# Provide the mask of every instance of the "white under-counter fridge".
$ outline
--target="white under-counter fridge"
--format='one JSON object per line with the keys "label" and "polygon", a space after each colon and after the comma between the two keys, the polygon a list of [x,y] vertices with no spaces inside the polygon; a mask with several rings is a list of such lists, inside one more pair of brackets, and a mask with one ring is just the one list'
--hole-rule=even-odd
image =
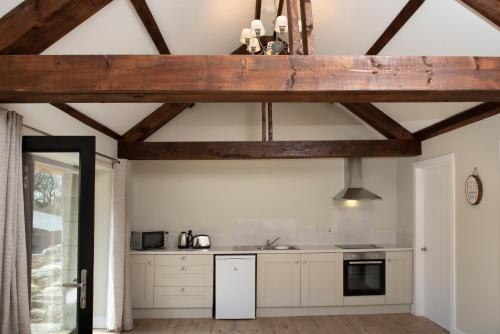
{"label": "white under-counter fridge", "polygon": [[256,255],[215,255],[215,312],[214,310],[215,319],[254,319],[256,316]]}

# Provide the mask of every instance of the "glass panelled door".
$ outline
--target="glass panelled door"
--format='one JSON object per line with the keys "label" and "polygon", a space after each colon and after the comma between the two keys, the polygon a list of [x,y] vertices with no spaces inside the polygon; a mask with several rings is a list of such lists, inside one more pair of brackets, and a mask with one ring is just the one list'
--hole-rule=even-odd
{"label": "glass panelled door", "polygon": [[95,162],[95,141],[93,137],[23,137],[23,163],[25,198],[25,213],[27,225],[28,261],[30,274],[30,304],[32,334],[56,333],[90,333],[92,329],[92,303],[94,188]]}

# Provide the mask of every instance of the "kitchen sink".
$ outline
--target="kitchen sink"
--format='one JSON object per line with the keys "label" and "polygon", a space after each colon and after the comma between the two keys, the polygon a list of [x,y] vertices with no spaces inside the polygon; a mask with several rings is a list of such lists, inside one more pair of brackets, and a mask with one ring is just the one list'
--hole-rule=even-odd
{"label": "kitchen sink", "polygon": [[292,245],[278,245],[276,246],[267,247],[265,246],[258,246],[257,249],[260,250],[297,250],[301,249],[296,246]]}

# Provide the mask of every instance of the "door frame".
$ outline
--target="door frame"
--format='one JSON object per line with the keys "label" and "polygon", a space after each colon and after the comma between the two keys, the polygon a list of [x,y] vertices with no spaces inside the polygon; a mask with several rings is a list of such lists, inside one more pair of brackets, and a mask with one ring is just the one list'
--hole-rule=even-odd
{"label": "door frame", "polygon": [[77,329],[78,333],[92,333],[93,321],[93,277],[94,243],[94,218],[95,184],[95,137],[89,136],[23,136],[22,141],[22,149],[23,153],[34,152],[60,152],[79,153],[79,170],[80,176],[79,181],[79,199],[78,218],[79,222],[78,233],[79,246],[78,249],[78,278],[82,269],[87,269],[87,292],[86,307],[83,311],[79,306],[80,294],[80,289],[77,290]]}
{"label": "door frame", "polygon": [[450,200],[451,206],[451,219],[450,234],[451,238],[450,243],[450,284],[450,334],[461,333],[457,328],[456,319],[456,199],[455,164],[455,153],[445,155],[413,163],[414,218],[415,248],[414,292],[414,303],[412,306],[412,313],[418,316],[424,316],[425,312],[424,295],[424,254],[419,250],[423,247],[424,235],[423,198],[423,185],[422,178],[424,169],[439,166],[447,165],[450,169],[451,196]]}

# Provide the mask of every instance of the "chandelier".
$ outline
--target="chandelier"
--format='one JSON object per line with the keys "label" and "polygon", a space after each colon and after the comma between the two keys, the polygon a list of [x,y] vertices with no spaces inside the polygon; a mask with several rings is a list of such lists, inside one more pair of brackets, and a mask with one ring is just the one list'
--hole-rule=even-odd
{"label": "chandelier", "polygon": [[288,54],[288,44],[284,39],[285,33],[288,33],[288,20],[286,16],[278,16],[275,21],[274,31],[275,33],[275,40],[265,43],[263,40],[263,36],[265,36],[266,32],[263,22],[258,19],[252,21],[249,28],[243,28],[241,35],[240,42],[246,45],[249,53],[253,55],[273,55]]}

